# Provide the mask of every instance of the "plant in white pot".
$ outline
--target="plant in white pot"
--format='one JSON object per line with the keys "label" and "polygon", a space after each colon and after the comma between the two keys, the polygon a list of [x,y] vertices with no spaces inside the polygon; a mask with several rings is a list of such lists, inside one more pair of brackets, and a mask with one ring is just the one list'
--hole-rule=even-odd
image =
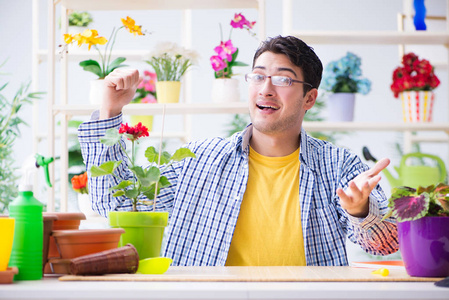
{"label": "plant in white pot", "polygon": [[387,218],[392,215],[396,217],[398,222],[398,233],[400,249],[403,258],[407,273],[411,276],[426,277],[442,277],[449,276],[449,185],[442,183],[425,187],[419,187],[416,189],[402,186],[393,189],[389,202],[390,212],[383,219]]}
{"label": "plant in white pot", "polygon": [[240,66],[248,66],[248,64],[238,61],[237,60],[239,49],[233,45],[231,38],[232,29],[236,28],[245,29],[249,32],[251,36],[256,36],[251,30],[254,26],[256,22],[249,21],[240,13],[234,16],[230,23],[231,29],[228,40],[224,41],[222,32],[220,31],[221,39],[220,44],[214,48],[215,54],[209,58],[214,72],[215,80],[213,81],[211,98],[213,102],[236,102],[240,101],[239,82],[238,80],[232,77],[238,74],[234,74],[232,68]]}
{"label": "plant in white pot", "polygon": [[345,56],[336,61],[331,61],[326,67],[323,74],[321,89],[333,93],[329,95],[327,104],[329,115],[329,121],[353,121],[354,116],[355,94],[359,93],[364,95],[368,94],[371,88],[371,84],[370,80],[361,77],[362,73],[360,66],[361,66],[361,58],[351,52],[347,52]]}
{"label": "plant in white pot", "polygon": [[[94,29],[85,29],[82,33],[72,34],[68,33],[64,35],[64,41],[66,45],[63,49],[63,51],[68,51],[67,47],[76,43],[79,47],[83,45],[87,45],[89,51],[92,47],[98,52],[100,59],[99,61],[91,59],[81,61],[79,64],[85,71],[93,73],[98,77],[96,80],[92,80],[90,86],[90,104],[100,104],[102,100],[103,80],[107,75],[116,69],[121,67],[125,67],[127,65],[121,64],[127,59],[124,57],[118,57],[111,61],[112,57],[112,50],[115,44],[116,38],[119,31],[124,28],[129,32],[135,35],[145,35],[145,32],[142,32],[141,26],[135,24],[134,20],[128,16],[126,19],[121,18],[122,25],[118,29],[114,28],[113,29],[109,40],[104,37],[99,35],[98,31]],[[104,51],[101,51],[98,45],[105,45]]]}
{"label": "plant in white pot", "polygon": [[[140,137],[149,136],[148,129],[140,123],[135,126],[131,127],[124,123],[118,130],[114,128],[107,130],[104,137],[100,139],[101,143],[110,146],[119,143],[127,157],[129,169],[132,173],[131,179],[122,180],[113,173],[123,161],[110,161],[97,166],[92,166],[90,172],[92,177],[111,175],[119,179],[119,184],[110,188],[114,197],[125,196],[131,199],[133,211],[111,211],[108,216],[110,225],[115,228],[120,227],[125,229],[126,233],[121,236],[119,247],[130,243],[135,246],[141,259],[160,256],[160,254],[164,230],[168,223],[168,212],[155,212],[157,196],[162,188],[170,186],[170,182],[165,176],[161,176],[161,169],[169,167],[172,163],[189,157],[194,158],[195,154],[186,148],[178,148],[172,156],[168,152],[157,151],[153,146],[146,148],[145,155],[150,166],[146,168],[136,165],[135,156],[135,145]],[[127,138],[131,143],[131,156],[127,153],[122,144],[122,138]],[[138,211],[144,206],[153,205],[153,211]]]}

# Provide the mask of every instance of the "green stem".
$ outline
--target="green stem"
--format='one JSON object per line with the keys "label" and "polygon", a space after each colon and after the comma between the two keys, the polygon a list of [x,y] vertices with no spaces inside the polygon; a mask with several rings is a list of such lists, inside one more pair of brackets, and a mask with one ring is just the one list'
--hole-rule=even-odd
{"label": "green stem", "polygon": [[[120,30],[121,29],[125,27],[123,26],[120,27],[115,31],[115,27],[113,30],[113,34],[114,34],[114,30],[115,32],[115,34],[113,38],[111,47],[110,48],[109,55],[107,63],[108,68],[110,63],[112,52],[112,50],[115,44],[117,34]],[[105,50],[105,54],[106,56],[106,52]]]}

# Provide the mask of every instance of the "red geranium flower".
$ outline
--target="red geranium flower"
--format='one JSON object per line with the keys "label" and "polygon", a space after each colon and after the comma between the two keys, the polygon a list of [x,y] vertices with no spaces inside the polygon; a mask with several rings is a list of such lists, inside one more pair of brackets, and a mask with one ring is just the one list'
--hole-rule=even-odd
{"label": "red geranium flower", "polygon": [[394,97],[398,98],[400,93],[404,91],[430,91],[439,86],[440,82],[438,78],[434,73],[434,69],[428,60],[424,59],[420,60],[416,54],[412,53],[408,53],[403,56],[402,61],[402,66],[398,67],[393,71],[393,75],[392,77],[393,81],[390,87],[394,94]]}
{"label": "red geranium flower", "polygon": [[83,194],[88,193],[87,188],[87,183],[88,179],[87,172],[82,173],[84,174],[77,175],[71,178],[72,187],[76,192],[81,193]]}
{"label": "red geranium flower", "polygon": [[124,133],[127,134],[128,141],[129,140],[134,141],[142,137],[150,136],[149,135],[148,128],[145,126],[140,122],[138,124],[133,127],[129,126],[126,122],[126,124],[121,124],[119,131],[120,134]]}

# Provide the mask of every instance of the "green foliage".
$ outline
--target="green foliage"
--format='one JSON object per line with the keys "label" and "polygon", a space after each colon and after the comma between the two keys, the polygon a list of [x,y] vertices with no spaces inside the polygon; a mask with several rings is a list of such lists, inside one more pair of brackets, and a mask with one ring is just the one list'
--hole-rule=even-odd
{"label": "green foliage", "polygon": [[90,170],[92,177],[98,177],[108,175],[116,176],[121,182],[110,189],[114,197],[125,196],[133,200],[133,211],[137,211],[137,205],[140,201],[145,204],[151,204],[147,201],[140,200],[144,196],[151,200],[156,198],[162,188],[170,186],[170,183],[166,177],[161,175],[161,166],[168,167],[175,162],[180,161],[188,157],[195,158],[195,154],[190,149],[184,148],[177,149],[172,156],[167,152],[162,152],[160,156],[158,152],[153,146],[147,148],[145,152],[145,156],[151,165],[150,167],[146,168],[134,165],[135,143],[139,137],[134,137],[130,134],[124,133],[119,133],[119,130],[113,128],[107,130],[103,138],[99,141],[109,147],[121,142],[122,137],[127,137],[132,143],[132,153],[131,157],[128,156],[131,165],[129,169],[133,174],[133,180],[121,180],[114,173],[123,161],[109,161],[104,163],[99,166],[92,166]]}
{"label": "green foliage", "polygon": [[70,14],[68,18],[69,24],[69,26],[74,26],[85,27],[89,25],[93,20],[92,16],[87,12],[74,12]]}
{"label": "green foliage", "polygon": [[13,147],[16,140],[20,136],[20,132],[19,128],[22,124],[27,125],[25,121],[18,115],[23,106],[32,103],[33,100],[38,99],[44,93],[27,93],[31,83],[26,84],[22,84],[11,101],[2,94],[8,83],[2,83],[0,89],[0,213],[4,213],[8,208],[9,203],[17,196],[17,191],[16,182],[20,175],[17,171],[18,168],[15,166],[13,158]]}
{"label": "green foliage", "polygon": [[409,187],[402,186],[393,189],[391,197],[389,199],[390,212],[382,219],[385,219],[393,215],[399,222],[416,220],[423,217],[440,216],[449,216],[449,197],[447,196],[449,193],[449,186],[443,183],[436,185],[432,185],[425,187],[419,187],[416,189]]}

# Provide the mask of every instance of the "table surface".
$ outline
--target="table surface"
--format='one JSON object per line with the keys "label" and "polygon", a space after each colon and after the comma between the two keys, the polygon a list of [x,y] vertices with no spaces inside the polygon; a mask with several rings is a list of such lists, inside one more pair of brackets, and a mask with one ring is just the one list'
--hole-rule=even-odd
{"label": "table surface", "polygon": [[321,282],[217,282],[213,281],[204,282],[175,281],[171,282],[101,281],[61,281],[56,277],[45,276],[42,280],[32,281],[22,281],[0,285],[0,299],[4,300],[11,299],[383,299],[449,299],[449,288],[436,287],[433,282]]}

